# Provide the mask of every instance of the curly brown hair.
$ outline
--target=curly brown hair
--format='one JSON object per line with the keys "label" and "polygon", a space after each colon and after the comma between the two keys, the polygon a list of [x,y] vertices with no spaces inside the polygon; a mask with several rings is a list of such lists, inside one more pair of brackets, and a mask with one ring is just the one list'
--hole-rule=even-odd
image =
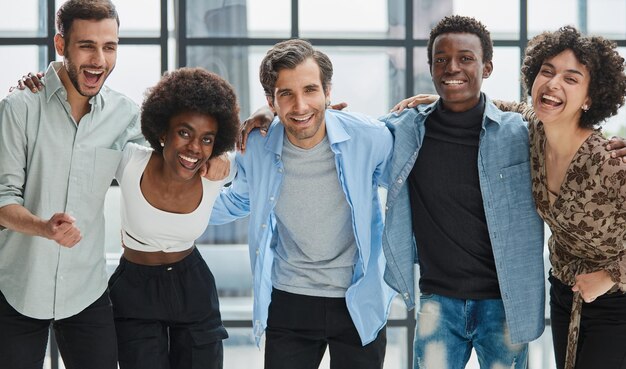
{"label": "curly brown hair", "polygon": [[141,108],[141,127],[142,133],[155,151],[161,153],[162,149],[159,139],[168,131],[170,119],[174,116],[184,112],[193,112],[207,115],[212,117],[218,122],[218,129],[211,157],[218,156],[225,152],[233,149],[239,132],[239,108],[236,96],[231,85],[218,75],[201,68],[189,68],[185,67],[165,74],[155,86],[147,90],[145,99]]}
{"label": "curly brown hair", "polygon": [[581,128],[591,128],[613,115],[617,114],[618,109],[624,104],[626,92],[626,76],[624,72],[624,58],[620,56],[616,49],[617,45],[613,42],[602,37],[595,36],[585,37],[577,29],[571,26],[565,26],[554,32],[543,32],[529,41],[521,70],[523,86],[527,94],[531,94],[533,84],[544,62],[566,50],[571,50],[580,64],[585,65],[590,74],[590,81],[588,92],[591,102],[590,108],[582,114],[579,124]]}
{"label": "curly brown hair", "polygon": [[431,31],[427,47],[428,66],[432,66],[432,50],[435,39],[440,35],[450,33],[468,33],[476,35],[480,39],[483,55],[483,63],[492,61],[493,55],[493,43],[489,32],[481,22],[472,17],[456,15],[443,17]]}

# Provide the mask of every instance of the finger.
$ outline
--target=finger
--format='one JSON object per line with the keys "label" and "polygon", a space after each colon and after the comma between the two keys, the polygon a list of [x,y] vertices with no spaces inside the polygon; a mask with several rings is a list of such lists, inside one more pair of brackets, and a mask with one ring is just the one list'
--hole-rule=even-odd
{"label": "finger", "polygon": [[241,153],[245,153],[246,146],[247,140],[247,135],[245,129],[241,131],[240,138],[241,145],[240,146],[240,151]]}
{"label": "finger", "polygon": [[51,219],[56,223],[59,223],[64,222],[72,224],[76,222],[76,219],[72,216],[66,213],[55,213]]}
{"label": "finger", "polygon": [[204,165],[200,167],[199,172],[200,176],[203,177],[207,174],[209,165],[210,165],[208,161]]}
{"label": "finger", "polygon": [[344,109],[349,105],[345,102],[342,102],[328,106],[332,109],[337,110],[342,110]]}

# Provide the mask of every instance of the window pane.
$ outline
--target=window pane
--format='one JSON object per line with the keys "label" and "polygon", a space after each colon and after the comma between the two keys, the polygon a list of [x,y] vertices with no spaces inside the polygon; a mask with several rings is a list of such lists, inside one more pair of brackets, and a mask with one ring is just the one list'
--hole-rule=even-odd
{"label": "window pane", "polygon": [[564,25],[570,25],[579,26],[578,15],[578,0],[528,0],[528,33],[530,38],[544,31],[553,31]]}
{"label": "window pane", "polygon": [[46,36],[46,10],[45,3],[40,9],[39,5],[46,2],[36,0],[24,0],[20,1],[4,1],[0,2],[0,37],[39,37]]}
{"label": "window pane", "polygon": [[[444,0],[440,1],[422,0],[414,0],[414,37],[417,39],[429,39],[430,31],[445,15],[458,14],[474,17],[483,23],[491,33],[492,39],[517,39],[519,36],[519,0],[505,0],[496,2],[487,0],[464,1],[462,0]],[[504,18],[502,14],[508,15]]]}
{"label": "window pane", "polygon": [[140,45],[119,45],[118,50],[117,62],[115,69],[108,78],[106,83],[111,88],[128,96],[139,105],[143,100],[143,95],[147,88],[151,87],[157,83],[161,75],[160,54],[161,50],[160,46]]}
{"label": "window pane", "polygon": [[587,16],[588,26],[588,30],[590,34],[601,35],[609,38],[622,39],[626,38],[626,2],[623,0],[588,0],[588,12]]}
{"label": "window pane", "polygon": [[320,47],[329,57],[333,63],[334,73],[331,94],[331,101],[335,103],[346,101],[349,105],[348,110],[363,113],[375,118],[387,113],[397,100],[404,97],[405,91],[404,77],[405,73],[405,51],[401,48],[365,47]]}
{"label": "window pane", "polygon": [[367,7],[351,0],[319,0],[315,1],[299,1],[299,16],[300,36],[307,38],[366,38],[379,39],[404,38],[404,29],[405,9],[403,0],[367,0]]}
{"label": "window pane", "polygon": [[493,63],[494,67],[491,76],[483,81],[483,86],[482,91],[486,93],[491,99],[497,99],[509,101],[519,101],[520,97],[520,53],[518,48],[512,47],[495,47],[494,52]]}
{"label": "window pane", "polygon": [[188,0],[187,5],[187,37],[275,37],[279,38],[288,37],[291,32],[291,5],[290,0],[266,0],[262,1],[244,0],[227,1],[217,0]]}
{"label": "window pane", "polygon": [[[603,130],[608,137],[615,135],[622,137],[626,137],[626,106],[622,106],[618,111],[618,114],[608,119],[608,121],[602,125]],[[626,58],[626,47],[621,47],[617,49],[622,57]]]}
{"label": "window pane", "polygon": [[45,71],[47,66],[45,63],[45,54],[47,47],[43,46],[0,46],[0,55],[3,55],[2,68],[0,68],[0,98],[3,98],[8,93],[9,87],[17,85],[17,80],[29,72]]}
{"label": "window pane", "polygon": [[134,0],[132,1],[116,1],[115,3],[118,14],[120,18],[120,37],[158,37],[160,34],[160,0]]}

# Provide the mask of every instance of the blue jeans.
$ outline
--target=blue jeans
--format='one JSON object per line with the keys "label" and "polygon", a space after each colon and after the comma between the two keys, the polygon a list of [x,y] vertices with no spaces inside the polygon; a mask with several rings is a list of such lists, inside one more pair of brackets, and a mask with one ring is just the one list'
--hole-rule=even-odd
{"label": "blue jeans", "polygon": [[433,294],[423,294],[420,298],[420,309],[418,313],[415,333],[414,350],[414,369],[460,369],[464,368],[470,357],[472,346],[476,351],[477,356],[481,369],[502,368],[526,369],[527,364],[528,344],[512,344],[506,323],[503,302],[499,299],[477,300],[468,300],[451,298]]}

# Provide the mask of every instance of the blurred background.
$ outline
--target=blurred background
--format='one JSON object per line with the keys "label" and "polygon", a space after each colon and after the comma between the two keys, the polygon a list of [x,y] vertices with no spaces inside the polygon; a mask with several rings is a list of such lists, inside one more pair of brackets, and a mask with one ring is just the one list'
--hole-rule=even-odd
{"label": "blurred background", "polygon": [[[444,15],[458,14],[476,17],[490,30],[494,43],[494,73],[483,83],[483,89],[490,97],[506,100],[523,100],[519,74],[521,58],[528,39],[545,30],[553,30],[564,25],[574,25],[584,33],[604,36],[617,41],[621,55],[626,57],[626,0],[389,0],[114,0],[121,20],[117,67],[106,83],[112,88],[124,93],[140,104],[145,90],[156,83],[163,72],[183,66],[199,66],[219,74],[233,85],[239,97],[242,120],[266,101],[258,79],[258,66],[267,49],[277,42],[294,37],[306,38],[329,55],[334,65],[332,102],[348,101],[349,110],[363,112],[375,117],[386,113],[398,100],[416,93],[434,92],[427,63],[426,47],[430,30]],[[230,337],[225,343],[225,368],[262,368],[263,351],[255,347],[251,331],[252,301],[251,278],[247,246],[247,219],[229,225],[209,228],[198,241],[199,248],[215,275],[220,295],[221,309]],[[44,71],[51,60],[60,60],[53,49],[54,13],[63,0],[1,0],[0,5],[0,99],[21,76],[32,71]],[[411,367],[414,311],[407,313],[402,301],[396,300],[393,307],[388,329],[388,346],[385,369],[407,369]],[[107,260],[110,273],[116,267],[120,254],[119,229],[119,191],[114,185],[107,195]],[[529,369],[554,368],[549,326],[543,336],[531,344]],[[626,108],[604,125],[605,134],[626,136]],[[52,339],[47,368],[63,368]],[[467,368],[478,368],[477,360],[473,356]],[[326,358],[321,368],[329,368]]]}

